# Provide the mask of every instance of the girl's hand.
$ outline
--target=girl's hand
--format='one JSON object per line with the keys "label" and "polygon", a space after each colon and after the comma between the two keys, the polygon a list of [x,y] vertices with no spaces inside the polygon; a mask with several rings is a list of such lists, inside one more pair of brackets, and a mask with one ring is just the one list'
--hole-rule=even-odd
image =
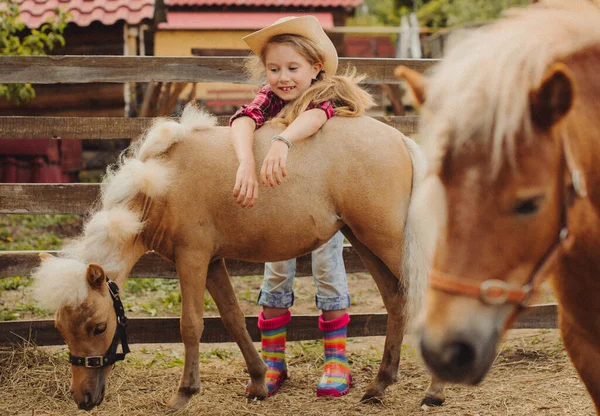
{"label": "girl's hand", "polygon": [[259,186],[256,174],[256,170],[255,161],[250,162],[242,162],[237,171],[235,185],[233,191],[233,195],[236,199],[236,202],[245,208],[246,207],[250,208],[254,206],[258,197],[258,190]]}
{"label": "girl's hand", "polygon": [[261,183],[266,187],[268,183],[272,187],[274,187],[281,184],[283,180],[287,175],[286,168],[286,162],[289,149],[283,141],[277,140],[272,143],[269,151],[262,165],[260,176],[261,176]]}

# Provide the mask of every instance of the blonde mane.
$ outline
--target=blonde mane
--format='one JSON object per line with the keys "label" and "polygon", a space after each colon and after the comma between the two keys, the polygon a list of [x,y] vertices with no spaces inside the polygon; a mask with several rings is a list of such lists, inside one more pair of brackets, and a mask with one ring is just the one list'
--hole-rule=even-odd
{"label": "blonde mane", "polygon": [[440,149],[459,151],[476,140],[491,150],[493,172],[497,173],[505,156],[513,161],[518,132],[524,132],[526,137],[531,137],[532,129],[529,107],[529,91],[539,86],[548,67],[554,62],[600,42],[600,10],[597,3],[587,0],[547,0],[526,8],[512,9],[506,13],[506,17],[488,26],[470,31],[452,46],[443,61],[433,69],[428,85],[426,104],[423,109],[423,134],[437,150],[439,156]]}
{"label": "blonde mane", "polygon": [[132,246],[133,238],[142,231],[144,225],[141,212],[134,210],[131,203],[137,195],[142,194],[149,199],[162,198],[167,192],[172,180],[172,171],[167,158],[163,157],[173,145],[187,137],[191,132],[210,128],[216,124],[216,118],[203,112],[193,104],[187,104],[179,121],[163,118],[158,119],[141,140],[134,144],[118,164],[108,169],[107,173],[101,185],[101,196],[98,204],[99,208],[85,223],[83,234],[65,247],[60,257],[43,261],[33,274],[35,280],[34,296],[41,306],[52,311],[67,305],[75,307],[87,298],[86,268],[89,263],[100,264],[108,275],[113,276],[121,271],[128,261],[127,252]]}

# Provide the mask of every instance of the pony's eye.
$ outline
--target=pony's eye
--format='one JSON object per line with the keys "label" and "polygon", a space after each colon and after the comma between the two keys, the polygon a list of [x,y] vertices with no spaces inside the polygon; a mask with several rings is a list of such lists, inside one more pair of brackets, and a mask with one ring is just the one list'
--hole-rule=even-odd
{"label": "pony's eye", "polygon": [[521,200],[516,202],[513,208],[513,212],[518,215],[531,215],[536,213],[540,210],[541,205],[545,198],[542,194],[534,197]]}
{"label": "pony's eye", "polygon": [[99,335],[105,332],[107,328],[107,327],[106,323],[101,323],[95,326],[93,333],[94,336]]}

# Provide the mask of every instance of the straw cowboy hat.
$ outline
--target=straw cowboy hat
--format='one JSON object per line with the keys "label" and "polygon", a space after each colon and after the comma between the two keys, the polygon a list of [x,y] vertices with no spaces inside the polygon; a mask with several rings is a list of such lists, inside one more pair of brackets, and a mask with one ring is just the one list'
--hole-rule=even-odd
{"label": "straw cowboy hat", "polygon": [[315,42],[320,48],[324,55],[323,69],[327,75],[335,75],[338,65],[338,56],[334,45],[322,28],[318,20],[313,16],[291,17],[292,16],[279,19],[269,26],[253,33],[242,38],[250,48],[257,56],[261,56],[262,50],[271,38],[277,35],[287,34],[298,35],[309,39]]}

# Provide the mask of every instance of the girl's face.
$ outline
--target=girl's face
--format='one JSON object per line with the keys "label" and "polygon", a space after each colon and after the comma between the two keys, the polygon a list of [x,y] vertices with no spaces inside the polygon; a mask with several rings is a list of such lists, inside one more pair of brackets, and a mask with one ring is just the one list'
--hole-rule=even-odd
{"label": "girl's face", "polygon": [[265,66],[269,85],[273,92],[284,101],[290,101],[297,98],[310,87],[312,81],[317,75],[322,68],[322,64],[319,63],[312,65],[291,45],[278,43],[273,43],[266,46],[265,61]]}

